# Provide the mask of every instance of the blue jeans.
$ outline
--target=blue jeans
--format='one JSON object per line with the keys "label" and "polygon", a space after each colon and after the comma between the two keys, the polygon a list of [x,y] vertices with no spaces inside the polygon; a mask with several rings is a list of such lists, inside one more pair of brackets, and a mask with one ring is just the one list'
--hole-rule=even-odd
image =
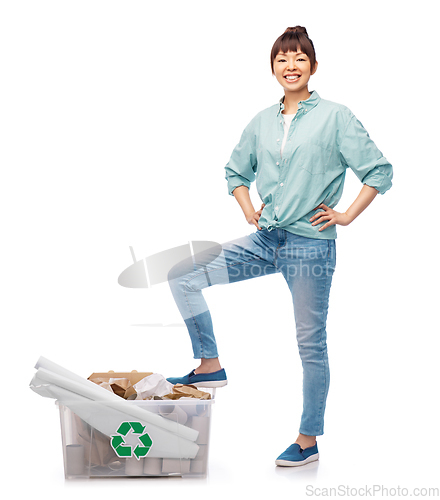
{"label": "blue jeans", "polygon": [[271,230],[264,229],[197,253],[193,258],[186,259],[173,266],[168,274],[169,285],[177,306],[189,331],[195,359],[219,357],[210,312],[201,290],[213,285],[232,283],[280,272],[286,281],[292,296],[298,346],[303,369],[303,410],[299,432],[306,435],[318,436],[323,434],[325,405],[329,387],[329,370],[326,339],[326,323],[331,283],[336,263],[336,244],[334,239],[317,239],[300,236],[279,228]]}

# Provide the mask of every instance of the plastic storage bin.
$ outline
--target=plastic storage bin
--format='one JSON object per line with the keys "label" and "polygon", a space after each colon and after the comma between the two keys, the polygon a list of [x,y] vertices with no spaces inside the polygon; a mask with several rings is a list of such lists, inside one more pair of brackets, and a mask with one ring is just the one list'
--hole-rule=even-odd
{"label": "plastic storage bin", "polygon": [[[167,431],[144,422],[139,422],[134,418],[118,419],[118,413],[113,412],[103,403],[90,401],[82,407],[76,404],[74,413],[67,401],[65,405],[56,401],[60,414],[65,477],[69,479],[78,478],[136,476],[163,476],[202,477],[207,475],[212,405],[214,401],[213,396],[210,400],[190,399],[166,400],[126,401],[128,405],[136,405],[169,421]],[[97,422],[96,427],[106,430],[104,434],[82,418],[90,422]],[[173,425],[177,430],[173,433]]]}

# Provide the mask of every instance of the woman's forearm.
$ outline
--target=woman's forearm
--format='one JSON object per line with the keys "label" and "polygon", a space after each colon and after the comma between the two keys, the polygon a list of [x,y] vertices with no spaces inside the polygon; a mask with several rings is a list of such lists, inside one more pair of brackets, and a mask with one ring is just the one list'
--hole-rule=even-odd
{"label": "woman's forearm", "polygon": [[351,222],[361,213],[368,207],[378,193],[378,191],[374,188],[365,184],[364,184],[358,196],[349,208],[345,212]]}
{"label": "woman's forearm", "polygon": [[246,218],[250,217],[250,216],[256,212],[251,201],[249,193],[249,189],[243,185],[234,189],[232,193],[241,207]]}
{"label": "woman's forearm", "polygon": [[309,220],[313,226],[326,222],[319,229],[320,232],[333,225],[340,224],[338,225],[346,226],[352,222],[359,214],[363,212],[376,196],[378,192],[376,189],[365,184],[362,188],[357,198],[344,213],[338,212],[322,203],[313,210],[322,209],[322,211],[315,213]]}

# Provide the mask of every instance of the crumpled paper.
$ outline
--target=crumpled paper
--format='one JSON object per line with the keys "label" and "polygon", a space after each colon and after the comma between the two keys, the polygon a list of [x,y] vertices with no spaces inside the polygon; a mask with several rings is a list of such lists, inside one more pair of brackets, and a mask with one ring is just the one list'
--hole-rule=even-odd
{"label": "crumpled paper", "polygon": [[92,380],[93,382],[123,398],[127,398],[127,393],[128,389],[132,386],[131,382],[126,378],[111,378],[107,379],[101,378],[97,378]]}
{"label": "crumpled paper", "polygon": [[169,393],[173,388],[173,384],[169,383],[163,376],[157,373],[155,373],[142,379],[133,386],[137,394],[136,400],[140,400],[138,399],[144,400],[153,398],[155,396],[161,397]]}
{"label": "crumpled paper", "polygon": [[120,377],[110,377],[115,372],[109,372],[109,377],[102,376],[89,377],[89,380],[113,393],[125,399],[134,400],[150,400],[171,399],[175,400],[183,398],[212,399],[209,393],[198,390],[196,386],[178,384],[174,385],[168,382],[164,376],[158,373],[150,373],[135,383],[132,383],[128,378]]}

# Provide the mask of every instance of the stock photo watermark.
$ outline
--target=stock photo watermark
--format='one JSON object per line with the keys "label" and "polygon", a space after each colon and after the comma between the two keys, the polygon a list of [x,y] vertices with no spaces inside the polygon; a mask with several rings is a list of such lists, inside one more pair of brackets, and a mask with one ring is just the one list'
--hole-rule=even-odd
{"label": "stock photo watermark", "polygon": [[312,485],[307,485],[305,489],[306,496],[310,497],[314,496],[319,497],[372,497],[376,496],[381,497],[395,497],[399,498],[406,497],[440,497],[440,489],[435,487],[406,488],[401,486],[389,487],[382,485],[367,485],[359,487],[354,487],[347,485],[339,485],[335,487],[316,487]]}
{"label": "stock photo watermark", "polygon": [[[333,275],[336,259],[335,243],[328,240],[320,240],[308,246],[295,246],[283,245],[271,251],[253,244],[251,252],[248,247],[242,247],[234,241],[222,245],[212,241],[192,241],[187,244],[172,248],[163,251],[138,260],[135,256],[132,246],[130,250],[134,262],[121,273],[118,279],[120,285],[129,288],[147,288],[194,273],[205,273],[208,285],[223,283],[273,274],[279,272],[288,280],[297,277],[309,277],[318,278],[324,275],[328,276]],[[212,282],[209,276],[217,271]]]}

